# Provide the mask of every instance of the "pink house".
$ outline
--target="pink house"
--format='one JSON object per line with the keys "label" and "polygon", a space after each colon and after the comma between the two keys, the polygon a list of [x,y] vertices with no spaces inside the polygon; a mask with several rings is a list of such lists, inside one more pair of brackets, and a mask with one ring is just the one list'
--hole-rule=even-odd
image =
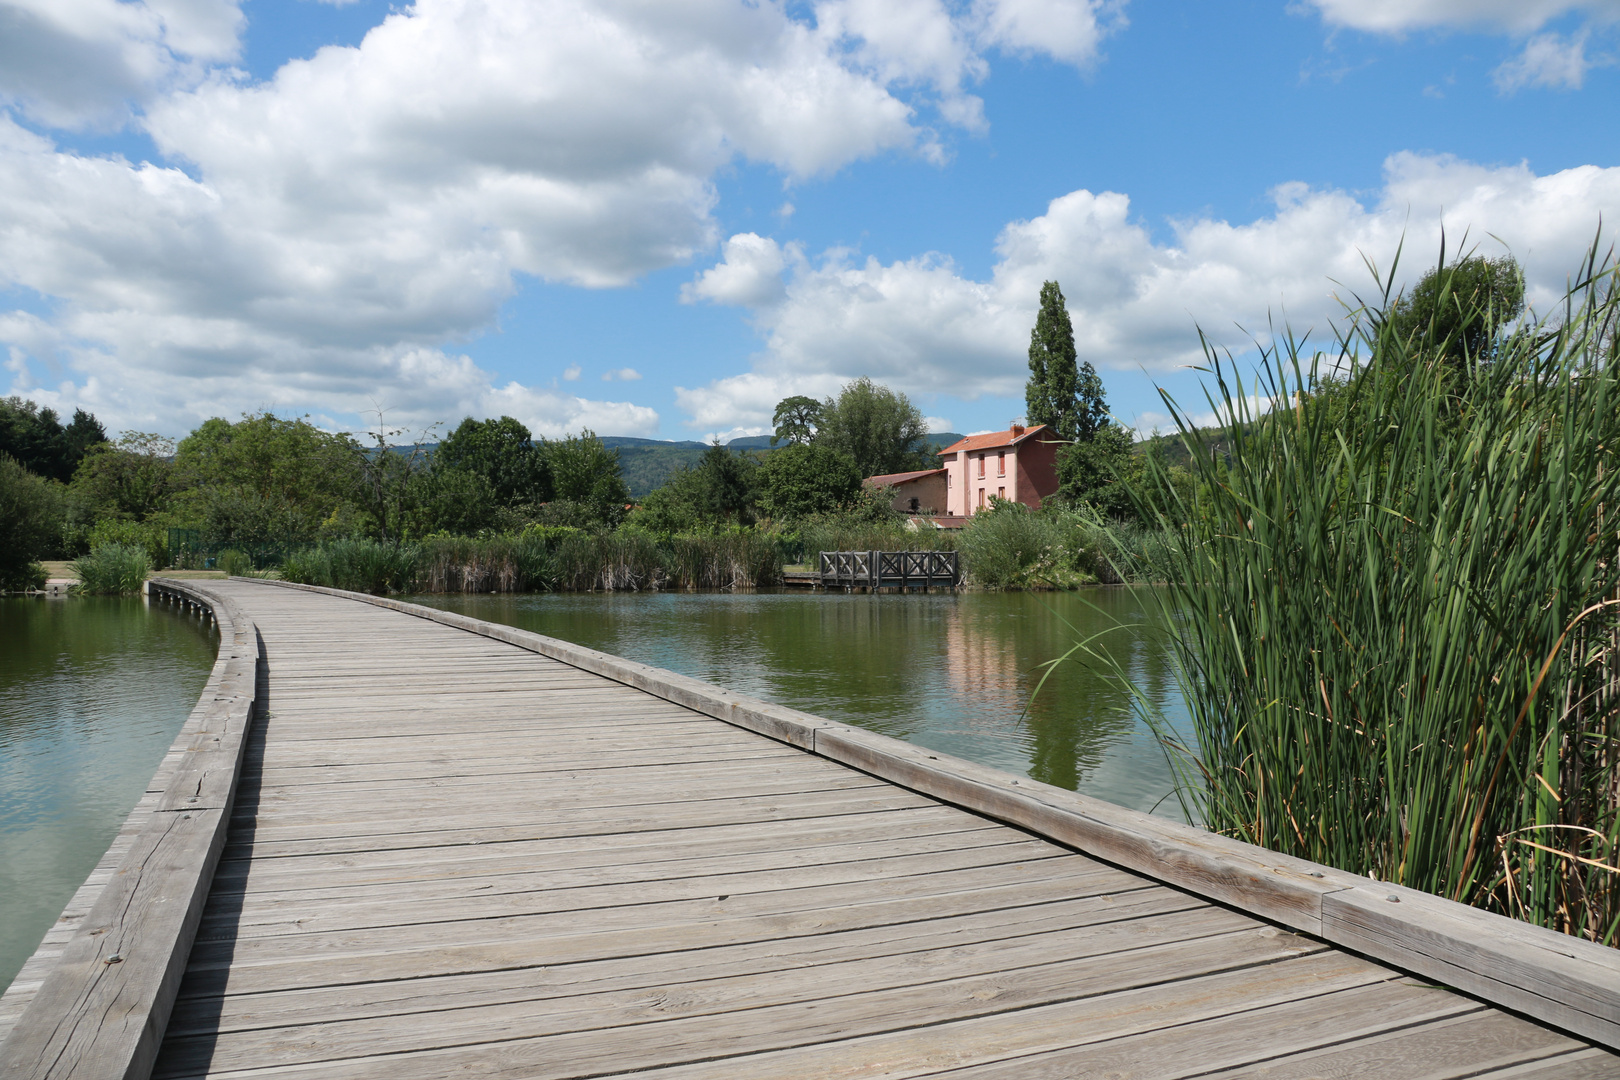
{"label": "pink house", "polygon": [[946,482],[946,514],[968,516],[989,505],[991,499],[998,497],[1038,509],[1044,498],[1058,491],[1057,452],[1064,442],[1052,436],[1047,425],[1024,426],[1016,424],[1006,431],[969,436],[940,451]]}
{"label": "pink house", "polygon": [[873,489],[892,488],[891,507],[903,514],[937,514],[945,511],[947,489],[944,468],[875,476],[866,478],[864,483]]}

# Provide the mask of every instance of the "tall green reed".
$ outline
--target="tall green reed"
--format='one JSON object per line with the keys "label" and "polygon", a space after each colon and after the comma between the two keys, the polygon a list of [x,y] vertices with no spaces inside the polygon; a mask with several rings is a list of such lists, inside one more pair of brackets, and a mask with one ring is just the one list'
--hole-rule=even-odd
{"label": "tall green reed", "polygon": [[289,554],[282,565],[281,578],[287,581],[382,595],[392,591],[408,591],[414,586],[417,574],[418,550],[412,545],[398,545],[362,539],[333,540]]}
{"label": "tall green reed", "polygon": [[79,579],[78,592],[98,594],[130,594],[139,593],[152,565],[146,548],[138,544],[104,543],[92,549],[90,553],[75,560],[72,565]]}
{"label": "tall green reed", "polygon": [[1620,928],[1620,687],[1617,681],[1620,474],[1620,355],[1615,345],[1620,306],[1613,271],[1592,257],[1554,322],[1497,328],[1493,355],[1471,358],[1463,381],[1435,354],[1394,334],[1378,308],[1362,308],[1334,363],[1354,373],[1332,394],[1321,394],[1327,359],[1307,359],[1292,339],[1263,352],[1257,387],[1248,387],[1210,350],[1224,454],[1169,401],[1201,484],[1197,505],[1183,505],[1168,484],[1144,511],[1180,536],[1151,556],[1167,616],[1182,627],[1175,647],[1197,744],[1172,747],[1186,814],[1225,834],[1614,945]]}

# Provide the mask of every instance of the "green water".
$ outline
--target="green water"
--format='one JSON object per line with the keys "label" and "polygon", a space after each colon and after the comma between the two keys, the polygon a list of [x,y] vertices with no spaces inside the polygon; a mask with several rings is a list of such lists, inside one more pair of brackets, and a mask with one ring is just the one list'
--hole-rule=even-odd
{"label": "green water", "polygon": [[1178,816],[1169,768],[1152,734],[1134,718],[1126,691],[1092,664],[1061,665],[1032,701],[1043,663],[1065,652],[1076,639],[1108,630],[1100,640],[1179,729],[1186,726],[1186,709],[1172,678],[1165,630],[1146,589],[1106,588],[1074,593],[849,594],[783,590],[746,593],[687,593],[416,596],[412,600],[570,641],[712,682],[749,694],[1134,808]]}
{"label": "green water", "polygon": [[0,990],[7,985],[109,845],[200,696],[217,653],[217,638],[210,625],[139,598],[70,598],[0,597]]}

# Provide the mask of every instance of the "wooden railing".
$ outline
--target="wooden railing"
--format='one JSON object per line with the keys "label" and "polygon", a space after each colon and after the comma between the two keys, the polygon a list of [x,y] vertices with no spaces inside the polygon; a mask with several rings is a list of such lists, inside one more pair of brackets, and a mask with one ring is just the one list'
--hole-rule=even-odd
{"label": "wooden railing", "polygon": [[217,659],[203,693],[153,781],[164,788],[149,809],[138,807],[130,823],[139,830],[130,847],[0,1048],[0,1076],[7,1080],[142,1078],[149,1076],[185,968],[224,843],[248,732],[260,702],[260,641],[256,626],[229,599],[195,583],[153,578],[146,587],[152,600],[181,604],[215,620],[220,641]]}
{"label": "wooden railing", "polygon": [[851,588],[914,587],[955,587],[961,583],[960,557],[956,551],[912,551],[900,552],[857,551],[853,552],[820,552],[819,568],[822,585]]}

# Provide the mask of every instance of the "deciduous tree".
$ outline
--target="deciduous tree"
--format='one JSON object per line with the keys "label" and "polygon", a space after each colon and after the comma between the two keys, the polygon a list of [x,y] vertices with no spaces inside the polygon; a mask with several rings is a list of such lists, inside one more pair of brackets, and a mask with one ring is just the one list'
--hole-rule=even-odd
{"label": "deciduous tree", "polygon": [[544,503],[556,495],[551,468],[543,445],[535,442],[526,426],[512,417],[502,415],[499,419],[480,421],[468,416],[440,442],[434,453],[434,463],[475,473],[486,480],[497,503],[504,506]]}
{"label": "deciduous tree", "polygon": [[937,464],[937,456],[927,442],[927,428],[920,410],[905,396],[862,376],[846,385],[836,399],[828,398],[822,405],[822,423],[815,441],[851,458],[863,477],[930,468]]}
{"label": "deciduous tree", "polygon": [[793,520],[813,514],[831,512],[848,504],[860,490],[862,476],[852,457],[826,446],[814,444],[796,444],[774,451],[766,456],[759,470],[760,503],[763,511],[776,519]]}
{"label": "deciduous tree", "polygon": [[60,537],[62,518],[61,486],[30,472],[9,455],[0,454],[0,590],[16,590],[43,585],[45,575],[37,560],[49,554]]}
{"label": "deciduous tree", "polygon": [[[624,519],[630,496],[621,474],[617,453],[607,448],[593,432],[585,429],[580,435],[545,441],[542,449],[551,471],[555,500],[572,504],[585,524],[614,526]],[[575,524],[574,520],[559,520],[554,523]]]}
{"label": "deciduous tree", "polygon": [[285,419],[269,413],[248,414],[235,424],[218,417],[206,421],[178,444],[175,461],[188,487],[180,501],[211,541],[264,542],[308,542],[325,533],[351,533],[360,483],[359,444],[347,434],[321,431],[304,419]]}
{"label": "deciduous tree", "polygon": [[1409,294],[1397,298],[1388,315],[1389,330],[1404,344],[1408,355],[1429,355],[1447,364],[1460,373],[1472,366],[1492,362],[1496,340],[1502,328],[1517,319],[1524,309],[1524,281],[1522,271],[1511,255],[1492,259],[1472,255],[1449,264],[1443,263],[1423,276]]}
{"label": "deciduous tree", "polygon": [[792,396],[779,402],[773,415],[774,433],[771,442],[774,447],[779,442],[796,445],[809,443],[815,436],[823,421],[823,405],[815,399],[805,396]]}

